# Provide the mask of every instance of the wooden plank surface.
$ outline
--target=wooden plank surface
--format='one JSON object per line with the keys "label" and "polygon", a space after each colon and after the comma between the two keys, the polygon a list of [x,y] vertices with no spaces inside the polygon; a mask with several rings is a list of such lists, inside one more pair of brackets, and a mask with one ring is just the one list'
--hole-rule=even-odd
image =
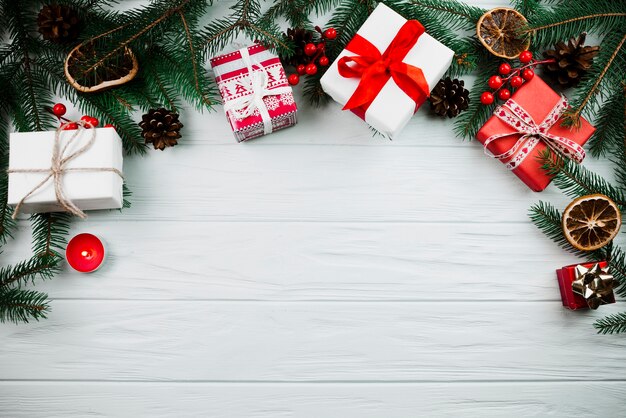
{"label": "wooden plank surface", "polygon": [[[498,162],[487,158],[478,144],[453,137],[451,120],[439,120],[421,109],[396,141],[373,137],[366,125],[334,104],[316,110],[300,100],[299,126],[244,144],[235,143],[221,109],[203,114],[187,109],[182,114],[184,138],[178,148],[125,159],[125,175],[133,194],[131,210],[92,212],[88,220],[73,223],[71,233],[94,232],[106,240],[109,256],[104,267],[91,276],[69,271],[36,286],[54,298],[49,320],[23,325],[0,324],[0,417],[259,417],[361,418],[431,416],[564,416],[617,416],[626,406],[626,340],[620,336],[597,336],[591,325],[596,318],[624,309],[621,303],[592,312],[570,312],[562,308],[553,270],[578,260],[557,248],[528,221],[528,207],[542,198],[562,209],[569,200],[553,187],[540,194],[531,192]],[[2,266],[30,254],[29,225],[22,219],[16,239],[0,256]],[[610,164],[589,158],[584,165],[610,178]],[[500,4],[491,0],[477,0],[472,3],[487,8]],[[215,13],[225,11],[232,2],[218,2]]]}

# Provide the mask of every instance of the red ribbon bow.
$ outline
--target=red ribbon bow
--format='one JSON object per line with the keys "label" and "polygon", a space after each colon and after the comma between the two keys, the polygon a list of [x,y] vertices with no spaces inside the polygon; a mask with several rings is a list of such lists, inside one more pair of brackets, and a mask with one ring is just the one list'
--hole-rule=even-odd
{"label": "red ribbon bow", "polygon": [[[339,74],[347,78],[361,78],[359,85],[348,102],[344,106],[343,110],[351,110],[361,107],[364,112],[368,108],[390,78],[416,103],[416,109],[429,95],[430,89],[421,69],[417,67],[401,62],[425,31],[424,27],[416,20],[408,20],[401,28],[383,54],[370,42],[357,34],[345,48],[358,56],[343,56],[338,63]],[[350,67],[349,63],[355,64]]]}

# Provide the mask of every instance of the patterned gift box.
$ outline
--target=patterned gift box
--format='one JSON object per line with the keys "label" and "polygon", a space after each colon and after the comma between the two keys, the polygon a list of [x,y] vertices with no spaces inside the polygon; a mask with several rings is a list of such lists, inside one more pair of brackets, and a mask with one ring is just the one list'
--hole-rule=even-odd
{"label": "patterned gift box", "polygon": [[212,58],[211,63],[220,92],[223,99],[226,115],[238,142],[249,140],[296,124],[296,117],[297,107],[283,68],[278,57],[259,44],[254,45],[237,51]]}

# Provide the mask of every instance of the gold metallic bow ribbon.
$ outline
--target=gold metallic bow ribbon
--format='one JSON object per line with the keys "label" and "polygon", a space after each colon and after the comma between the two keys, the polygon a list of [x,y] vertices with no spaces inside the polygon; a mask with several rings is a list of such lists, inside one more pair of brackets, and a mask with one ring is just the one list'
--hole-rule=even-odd
{"label": "gold metallic bow ribbon", "polygon": [[608,267],[603,270],[597,262],[592,267],[588,268],[578,264],[575,268],[576,279],[572,284],[573,292],[585,298],[589,307],[596,310],[600,305],[612,302],[613,296],[614,277],[608,271]]}
{"label": "gold metallic bow ribbon", "polygon": [[[13,213],[12,218],[16,219],[21,207],[26,200],[42,187],[52,178],[54,186],[56,199],[60,206],[67,211],[83,219],[87,217],[85,213],[80,209],[70,200],[65,195],[62,180],[63,175],[67,172],[112,172],[117,174],[123,179],[123,174],[115,168],[100,167],[90,168],[67,168],[66,165],[72,160],[83,154],[92,146],[95,141],[96,135],[96,129],[89,126],[91,133],[91,137],[87,143],[74,152],[65,156],[67,150],[71,143],[75,140],[78,135],[86,129],[87,123],[81,120],[77,121],[70,121],[62,125],[56,130],[53,148],[50,168],[42,169],[9,169],[7,173],[43,173],[48,175],[27,194],[22,198],[16,206]],[[64,128],[73,123],[79,126],[63,147],[61,147],[61,132],[63,132]]]}

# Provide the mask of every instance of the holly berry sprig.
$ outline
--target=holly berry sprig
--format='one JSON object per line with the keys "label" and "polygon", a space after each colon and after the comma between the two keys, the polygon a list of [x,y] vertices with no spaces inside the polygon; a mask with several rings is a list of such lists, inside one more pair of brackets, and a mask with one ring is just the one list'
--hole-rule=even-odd
{"label": "holly berry sprig", "polygon": [[[57,103],[51,108],[46,107],[45,110],[54,115],[58,118],[60,126],[65,125],[62,130],[74,130],[78,129],[78,124],[64,117],[67,111],[66,106],[62,103]],[[96,127],[99,125],[99,121],[97,118],[87,115],[83,115],[80,119],[86,123],[86,128]],[[110,124],[107,124],[102,127],[107,128],[114,128],[114,126]]]}
{"label": "holly berry sprig", "polygon": [[288,81],[290,85],[297,85],[300,80],[300,76],[305,75],[312,75],[316,74],[318,70],[318,66],[325,67],[329,65],[329,60],[325,53],[326,51],[326,41],[331,41],[337,38],[337,31],[332,27],[323,31],[318,25],[314,28],[321,35],[321,39],[318,43],[313,42],[307,43],[304,47],[304,54],[308,57],[310,57],[307,64],[301,63],[296,66],[296,73],[288,75]]}
{"label": "holly berry sprig", "polygon": [[527,50],[521,52],[518,58],[522,65],[514,69],[509,63],[505,62],[501,63],[498,70],[499,75],[494,75],[490,77],[487,84],[493,91],[486,91],[481,94],[480,98],[480,102],[485,105],[489,105],[494,102],[496,95],[500,100],[507,101],[511,96],[511,92],[510,88],[516,89],[522,86],[526,82],[532,79],[535,74],[534,69],[541,64],[554,63],[555,59],[549,59],[541,61],[534,60],[531,52]]}

